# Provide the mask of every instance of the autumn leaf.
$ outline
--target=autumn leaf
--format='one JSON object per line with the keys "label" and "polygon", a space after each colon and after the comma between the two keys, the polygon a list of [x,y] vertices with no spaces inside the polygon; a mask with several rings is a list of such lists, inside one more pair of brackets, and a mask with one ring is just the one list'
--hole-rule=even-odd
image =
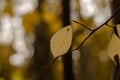
{"label": "autumn leaf", "polygon": [[116,35],[116,36],[120,38],[118,30],[118,26],[114,26],[113,28],[114,32]]}
{"label": "autumn leaf", "polygon": [[[114,61],[114,56],[117,55],[118,55],[119,59],[120,57],[120,39],[117,34],[116,36],[116,33],[113,33],[112,38],[108,46],[108,54],[110,58]],[[117,29],[119,36],[120,34],[120,25],[115,26],[118,27],[115,29]]]}
{"label": "autumn leaf", "polygon": [[64,55],[69,49],[71,45],[72,41],[72,28],[70,24],[69,26],[67,26],[61,29],[54,34],[50,41],[50,45],[51,51],[54,57],[55,58],[59,56]]}
{"label": "autumn leaf", "polygon": [[120,39],[120,24],[117,25],[118,36]]}

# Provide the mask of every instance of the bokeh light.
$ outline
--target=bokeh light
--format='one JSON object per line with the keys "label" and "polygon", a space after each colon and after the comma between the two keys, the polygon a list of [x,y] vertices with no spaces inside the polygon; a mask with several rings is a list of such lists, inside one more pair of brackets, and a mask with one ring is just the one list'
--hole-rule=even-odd
{"label": "bokeh light", "polygon": [[9,59],[10,63],[15,66],[22,67],[25,63],[24,64],[25,60],[25,56],[20,53],[16,53],[12,55],[11,55]]}
{"label": "bokeh light", "polygon": [[12,24],[11,19],[12,19],[8,14],[4,14],[4,16],[3,14],[0,20],[0,44],[10,44],[12,42],[13,38],[12,29],[13,31]]}
{"label": "bokeh light", "polygon": [[90,17],[94,15],[96,10],[96,6],[93,0],[80,0],[81,10],[81,15],[85,18],[86,18]]}
{"label": "bokeh light", "polygon": [[95,23],[98,27],[100,25],[111,16],[111,12],[109,0],[105,0],[104,2],[106,2],[104,4],[106,5],[102,8],[101,8],[96,4],[100,4],[101,0],[97,1],[99,2],[92,0],[80,0],[80,2],[81,10],[80,10],[82,18],[86,19],[92,17],[93,17]]}
{"label": "bokeh light", "polygon": [[[24,66],[24,63],[25,65],[31,56],[32,58],[32,56],[34,52],[32,45],[34,41],[34,37],[33,33],[29,34],[28,35],[29,35],[28,37],[26,33],[23,25],[23,15],[25,15],[25,14],[33,12],[37,7],[38,5],[38,1],[36,0],[12,0],[11,2],[12,4],[13,16],[10,16],[9,13],[7,13],[1,14],[0,23],[0,44],[5,45],[12,45],[12,47],[14,51],[14,53],[10,56],[9,61],[11,65],[18,66]],[[5,0],[0,0],[0,12],[2,12],[4,10],[5,6]]]}
{"label": "bokeh light", "polygon": [[23,15],[27,13],[29,13],[33,11],[35,10],[33,9],[37,9],[35,8],[39,5],[38,4],[37,0],[12,0],[13,8],[13,10],[14,14],[19,15]]}

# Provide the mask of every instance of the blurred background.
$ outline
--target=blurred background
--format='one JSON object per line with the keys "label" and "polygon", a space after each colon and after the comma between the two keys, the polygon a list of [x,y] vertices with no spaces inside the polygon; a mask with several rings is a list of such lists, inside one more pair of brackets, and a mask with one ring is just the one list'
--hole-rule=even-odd
{"label": "blurred background", "polygon": [[[0,80],[66,80],[64,70],[65,72],[64,66],[64,62],[61,58],[57,59],[52,67],[48,67],[48,66],[53,60],[53,56],[50,50],[50,39],[54,33],[58,30],[64,26],[65,20],[63,23],[63,16],[61,15],[68,15],[70,14],[69,20],[73,27],[73,36],[74,34],[73,43],[71,49],[73,49],[79,45],[91,31],[88,30],[76,23],[72,22],[73,20],[81,23],[87,26],[92,29],[96,28],[106,21],[112,14],[113,13],[115,8],[110,8],[114,6],[110,4],[112,3],[116,4],[115,5],[120,3],[120,1],[119,0],[65,0],[68,1],[70,5],[63,4],[64,0],[0,0]],[[68,80],[108,80],[112,79],[112,76],[114,72],[114,64],[107,54],[107,46],[111,37],[111,28],[107,27],[104,27],[98,31],[91,37],[89,39],[82,47],[78,50],[73,51],[71,56],[71,61],[72,65],[67,64],[67,66],[73,68],[70,72],[74,78]],[[64,6],[68,6],[69,11],[65,13]],[[111,20],[108,24],[112,24]],[[117,3],[115,2],[118,1]]]}

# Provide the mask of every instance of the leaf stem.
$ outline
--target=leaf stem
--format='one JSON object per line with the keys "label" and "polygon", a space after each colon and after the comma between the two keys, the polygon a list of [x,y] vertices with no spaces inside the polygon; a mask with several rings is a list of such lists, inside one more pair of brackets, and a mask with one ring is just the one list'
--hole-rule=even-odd
{"label": "leaf stem", "polygon": [[105,25],[113,28],[115,25],[113,25],[105,24]]}
{"label": "leaf stem", "polygon": [[85,25],[79,22],[73,20],[73,22],[77,23],[81,25],[85,28],[91,31],[94,31]]}

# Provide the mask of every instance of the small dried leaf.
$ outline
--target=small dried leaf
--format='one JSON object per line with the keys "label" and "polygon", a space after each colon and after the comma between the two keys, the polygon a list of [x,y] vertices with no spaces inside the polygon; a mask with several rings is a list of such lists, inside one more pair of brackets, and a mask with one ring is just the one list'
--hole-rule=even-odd
{"label": "small dried leaf", "polygon": [[114,61],[115,61],[114,58],[115,54],[116,56],[117,54],[120,59],[120,38],[118,38],[118,36],[114,34],[113,34],[112,38],[108,46],[108,54],[110,58]]}
{"label": "small dried leaf", "polygon": [[51,51],[54,57],[55,58],[59,56],[64,55],[69,49],[71,45],[72,41],[72,28],[70,24],[69,26],[67,26],[61,29],[53,35],[53,36],[50,41],[50,45]]}
{"label": "small dried leaf", "polygon": [[120,39],[120,24],[118,24],[117,27],[117,29],[119,37]]}
{"label": "small dried leaf", "polygon": [[120,38],[118,31],[118,26],[114,26],[113,29],[113,30],[116,35],[116,36]]}

